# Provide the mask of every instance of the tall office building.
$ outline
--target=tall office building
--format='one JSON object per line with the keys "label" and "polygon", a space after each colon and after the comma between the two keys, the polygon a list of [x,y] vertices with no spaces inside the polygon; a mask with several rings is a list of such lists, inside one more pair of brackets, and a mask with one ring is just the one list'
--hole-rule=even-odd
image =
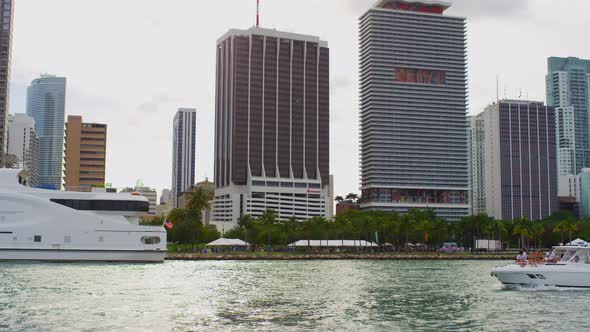
{"label": "tall office building", "polygon": [[36,136],[34,119],[22,113],[18,113],[13,115],[9,114],[7,118],[7,154],[13,155],[18,159],[19,167],[23,167],[28,169],[32,159],[31,151],[32,143]]}
{"label": "tall office building", "polygon": [[0,165],[3,165],[3,157],[7,150],[7,125],[10,72],[11,62],[12,40],[13,12],[13,0],[0,0],[0,4],[2,12],[0,19]]}
{"label": "tall office building", "polygon": [[475,155],[480,157],[472,159],[472,163],[479,163],[482,171],[474,174],[476,182],[483,186],[476,194],[475,201],[483,200],[486,214],[497,219],[510,220],[518,218],[527,218],[531,220],[539,220],[548,216],[558,210],[558,185],[555,130],[555,115],[553,107],[546,107],[542,102],[526,101],[502,100],[489,106],[475,118],[479,121],[471,123],[480,126],[481,134],[476,138],[477,142]]}
{"label": "tall office building", "polygon": [[66,83],[66,77],[58,77],[51,75],[41,75],[41,77],[32,81],[31,85],[27,88],[27,115],[31,116],[35,121],[35,130],[39,139],[38,168],[38,186],[44,188],[58,190],[62,189],[63,167],[64,133],[65,99]]}
{"label": "tall office building", "polygon": [[174,208],[178,208],[178,199],[180,195],[185,189],[194,184],[195,178],[195,164],[196,142],[196,110],[189,108],[180,108],[175,115],[173,122],[173,150],[172,173],[172,203]]}
{"label": "tall office building", "polygon": [[21,113],[12,115],[8,114],[7,130],[8,134],[7,139],[7,157],[14,156],[17,162],[17,167],[27,170],[29,174],[28,186],[38,186],[37,178],[38,174],[38,138],[35,131],[35,123],[33,118]]}
{"label": "tall office building", "polygon": [[81,116],[68,116],[68,120],[66,124],[65,165],[65,189],[71,191],[91,191],[93,187],[105,187],[106,156],[107,124],[84,123]]}
{"label": "tall office building", "polygon": [[316,37],[255,27],[246,30],[231,30],[217,41],[215,161],[215,195],[213,220],[223,231],[235,226],[240,215],[260,216],[265,210],[274,210],[280,219],[294,218],[301,220],[316,216],[330,217],[329,201],[329,51],[327,43]]}
{"label": "tall office building", "polygon": [[471,215],[487,214],[485,200],[484,165],[485,163],[483,151],[484,135],[484,120],[480,117],[474,116],[470,116],[469,119],[470,126],[469,131],[469,157],[470,165],[469,169],[470,191],[469,195],[471,207]]}
{"label": "tall office building", "polygon": [[451,4],[439,1],[380,0],[360,18],[359,27],[360,49],[360,125],[362,197],[360,209],[405,212],[411,208],[432,208],[439,216],[449,220],[456,220],[468,214],[470,209],[468,197],[468,125],[466,117],[467,105],[466,19],[442,14]]}
{"label": "tall office building", "polygon": [[548,73],[546,78],[548,106],[555,107],[556,119],[558,159],[559,175],[580,174],[583,168],[590,168],[590,61],[571,57],[567,58],[552,57],[548,59]]}

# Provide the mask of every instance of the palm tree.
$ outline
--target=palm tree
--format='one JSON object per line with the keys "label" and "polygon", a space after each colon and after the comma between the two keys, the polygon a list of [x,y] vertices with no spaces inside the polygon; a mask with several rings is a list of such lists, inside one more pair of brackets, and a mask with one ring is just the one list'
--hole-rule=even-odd
{"label": "palm tree", "polygon": [[342,196],[336,196],[335,198],[335,202],[336,201],[339,203],[345,200],[344,199]]}
{"label": "palm tree", "polygon": [[425,244],[428,244],[430,237],[431,233],[435,230],[435,226],[433,222],[431,220],[425,219],[420,221],[416,224],[415,228],[423,233],[423,237]]}
{"label": "palm tree", "polygon": [[579,228],[579,221],[574,218],[566,220],[565,220],[557,224],[554,230],[554,232],[560,232],[561,234],[562,242],[563,244],[563,235],[564,231],[569,233],[569,242],[573,241],[572,240],[572,232],[577,232]]}
{"label": "palm tree", "polygon": [[532,233],[532,223],[526,218],[522,218],[520,219],[514,219],[513,222],[514,225],[513,232],[514,235],[519,235],[521,238],[521,245],[523,248],[526,247],[524,242],[525,238],[529,239]]}
{"label": "palm tree", "polygon": [[172,210],[171,210],[169,214],[168,215],[168,219],[172,224],[176,224],[182,222],[186,217],[186,212],[184,209],[176,208]]}
{"label": "palm tree", "polygon": [[348,200],[356,201],[358,199],[358,195],[353,193],[349,193],[346,197],[347,201]]}
{"label": "palm tree", "polygon": [[202,222],[202,211],[205,209],[209,209],[210,205],[209,201],[212,199],[207,191],[202,188],[197,188],[194,192],[190,192],[187,203],[187,215],[194,218],[199,222]]}

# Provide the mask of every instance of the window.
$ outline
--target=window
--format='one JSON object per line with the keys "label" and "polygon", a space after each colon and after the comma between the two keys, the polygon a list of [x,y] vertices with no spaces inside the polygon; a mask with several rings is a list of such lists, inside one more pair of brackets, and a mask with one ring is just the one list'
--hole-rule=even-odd
{"label": "window", "polygon": [[145,237],[141,237],[141,242],[144,244],[159,244],[161,240],[160,241],[160,237],[151,237],[143,236]]}
{"label": "window", "polygon": [[34,238],[34,242],[41,242],[42,237],[39,235],[35,235]]}
{"label": "window", "polygon": [[149,212],[149,202],[141,201],[132,201],[110,200],[85,200],[63,199],[51,199],[52,202],[77,210],[92,211],[124,211]]}

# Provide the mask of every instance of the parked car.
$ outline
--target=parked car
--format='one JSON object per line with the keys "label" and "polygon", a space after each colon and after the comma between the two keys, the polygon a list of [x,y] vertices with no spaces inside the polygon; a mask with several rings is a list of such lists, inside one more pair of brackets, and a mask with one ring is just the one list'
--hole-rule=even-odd
{"label": "parked car", "polygon": [[458,247],[458,244],[455,242],[445,242],[447,243],[443,243],[441,247],[438,251],[441,252],[451,253],[456,252],[463,252],[464,250],[464,248],[462,247]]}

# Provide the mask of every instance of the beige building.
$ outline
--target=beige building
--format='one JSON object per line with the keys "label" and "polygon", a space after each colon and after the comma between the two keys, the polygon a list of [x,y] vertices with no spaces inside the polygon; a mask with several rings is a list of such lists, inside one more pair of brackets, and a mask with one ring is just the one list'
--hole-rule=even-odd
{"label": "beige building", "polygon": [[71,191],[90,191],[92,187],[103,187],[105,183],[106,153],[107,125],[103,124],[89,123],[84,123],[81,116],[68,116],[65,133],[66,133],[65,146],[65,189]]}

